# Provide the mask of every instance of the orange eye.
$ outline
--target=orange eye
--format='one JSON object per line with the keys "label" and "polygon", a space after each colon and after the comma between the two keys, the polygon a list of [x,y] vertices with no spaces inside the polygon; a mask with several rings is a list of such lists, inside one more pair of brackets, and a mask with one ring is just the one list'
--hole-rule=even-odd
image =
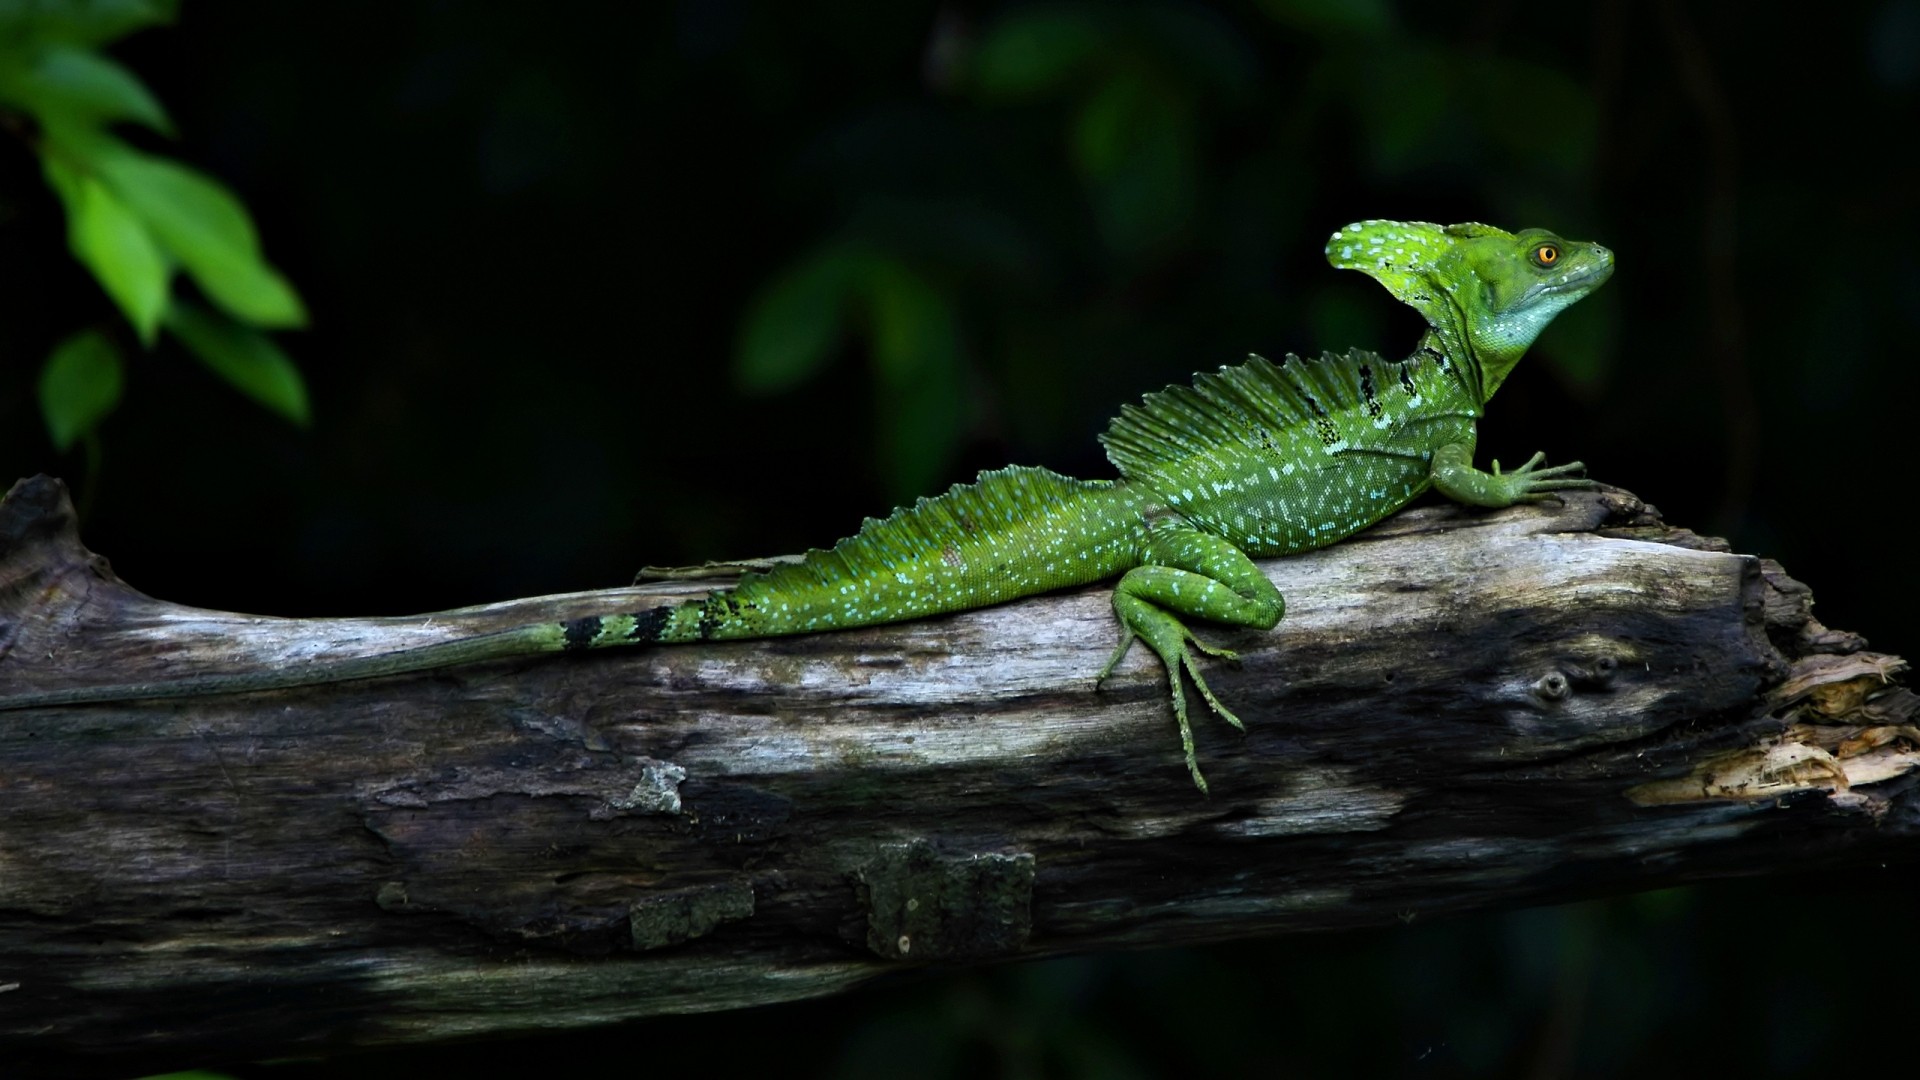
{"label": "orange eye", "polygon": [[1554,244],[1541,244],[1534,249],[1532,256],[1536,264],[1543,267],[1550,266],[1560,258],[1560,249]]}

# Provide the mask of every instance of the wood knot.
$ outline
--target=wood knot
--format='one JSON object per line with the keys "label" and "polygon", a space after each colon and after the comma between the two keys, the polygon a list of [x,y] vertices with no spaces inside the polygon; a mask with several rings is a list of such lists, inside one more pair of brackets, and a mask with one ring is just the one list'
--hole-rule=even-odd
{"label": "wood knot", "polygon": [[1577,687],[1592,689],[1605,689],[1611,685],[1620,667],[1619,661],[1611,655],[1602,655],[1585,664],[1572,667],[1567,672],[1569,680]]}
{"label": "wood knot", "polygon": [[1534,685],[1533,690],[1535,695],[1545,701],[1554,702],[1564,700],[1572,691],[1571,682],[1564,673],[1556,670],[1543,675]]}

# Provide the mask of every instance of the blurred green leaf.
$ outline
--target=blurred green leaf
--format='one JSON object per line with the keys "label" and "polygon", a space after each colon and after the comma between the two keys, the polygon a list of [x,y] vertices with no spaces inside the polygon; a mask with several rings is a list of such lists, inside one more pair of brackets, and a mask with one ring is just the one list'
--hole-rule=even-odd
{"label": "blurred green leaf", "polygon": [[1141,126],[1153,126],[1151,94],[1140,80],[1132,78],[1108,79],[1079,112],[1073,131],[1073,145],[1076,160],[1084,172],[1095,177],[1109,174],[1122,166],[1129,153],[1148,133],[1141,131]]}
{"label": "blurred green leaf", "polygon": [[826,364],[840,335],[851,290],[868,258],[863,252],[838,245],[818,249],[777,277],[754,303],[744,319],[734,358],[736,382],[744,389],[755,392],[773,392],[788,389],[806,380]]}
{"label": "blurred green leaf", "polygon": [[1110,79],[1081,108],[1072,134],[1075,159],[1090,184],[1104,235],[1118,252],[1136,255],[1170,238],[1190,218],[1197,184],[1193,110],[1182,93],[1129,74]]}
{"label": "blurred green leaf", "polygon": [[59,46],[31,51],[31,55],[0,55],[0,99],[11,100],[52,127],[134,121],[164,133],[172,133],[171,123],[154,95],[130,72],[109,58],[83,48]]}
{"label": "blurred green leaf", "polygon": [[1108,37],[1100,13],[1094,9],[1072,5],[1054,5],[1016,11],[992,24],[978,44],[973,60],[973,81],[980,91],[991,98],[1010,99],[1039,96],[1062,86],[1078,76],[1101,51]]}
{"label": "blurred green leaf", "polygon": [[56,154],[45,158],[45,175],[65,206],[68,217],[68,242],[74,256],[87,266],[136,329],[143,344],[152,346],[166,304],[171,266],[145,226],[101,182],[68,168]]}
{"label": "blurred green leaf", "polygon": [[122,361],[117,349],[105,335],[91,330],[72,335],[55,348],[43,369],[38,388],[41,410],[54,446],[63,452],[91,431],[118,405],[123,389]]}
{"label": "blurred green leaf", "polygon": [[910,379],[929,366],[945,362],[956,356],[959,331],[957,315],[949,299],[917,273],[891,260],[875,264],[871,271],[868,290],[873,329],[873,356],[879,376],[896,384]]}
{"label": "blurred green leaf", "polygon": [[872,328],[871,353],[881,399],[879,413],[879,460],[891,495],[901,500],[931,491],[956,450],[963,434],[964,396],[958,315],[950,298],[914,270],[891,260],[875,260],[868,268],[867,292]]}
{"label": "blurred green leaf", "polygon": [[105,44],[144,27],[173,22],[178,8],[178,0],[0,0],[0,44],[11,45],[23,40],[90,46]]}
{"label": "blurred green leaf", "polygon": [[308,398],[301,375],[290,359],[263,333],[177,299],[165,312],[165,327],[211,370],[246,395],[296,424],[304,427],[310,420]]}
{"label": "blurred green leaf", "polygon": [[748,313],[735,357],[735,375],[743,388],[760,393],[785,390],[816,374],[832,356],[851,316],[862,306],[879,407],[878,458],[891,495],[900,499],[927,491],[951,458],[962,434],[963,404],[959,317],[951,298],[910,266],[861,245],[840,243],[822,247],[779,276]]}
{"label": "blurred green leaf", "polygon": [[880,471],[890,497],[900,504],[933,491],[954,457],[964,431],[964,386],[959,369],[949,365],[937,363],[881,399],[877,433]]}
{"label": "blurred green leaf", "polygon": [[1140,3],[1123,5],[1058,4],[1014,12],[988,27],[973,56],[973,83],[990,100],[1016,100],[1043,97],[1104,74],[1149,71],[1194,87],[1208,85],[1231,92],[1254,84],[1258,68],[1244,42],[1229,23],[1204,8],[1168,3]]}
{"label": "blurred green leaf", "polygon": [[952,461],[964,435],[965,389],[962,371],[953,363],[937,361],[924,365],[915,378],[896,385],[882,385],[878,403],[877,449],[879,470],[891,498],[900,504],[934,491]]}
{"label": "blurred green leaf", "polygon": [[90,164],[126,205],[136,212],[170,255],[184,267],[212,300],[238,319],[261,327],[278,328],[304,326],[307,314],[291,285],[261,257],[256,231],[243,205],[217,181],[176,162],[145,154],[105,139],[89,148]]}

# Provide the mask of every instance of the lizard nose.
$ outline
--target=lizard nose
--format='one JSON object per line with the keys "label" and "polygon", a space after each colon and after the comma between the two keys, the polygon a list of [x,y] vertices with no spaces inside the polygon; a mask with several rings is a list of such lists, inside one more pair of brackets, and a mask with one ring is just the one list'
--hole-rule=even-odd
{"label": "lizard nose", "polygon": [[1594,244],[1590,247],[1594,265],[1589,278],[1597,285],[1610,277],[1614,267],[1614,256],[1611,250],[1600,245]]}

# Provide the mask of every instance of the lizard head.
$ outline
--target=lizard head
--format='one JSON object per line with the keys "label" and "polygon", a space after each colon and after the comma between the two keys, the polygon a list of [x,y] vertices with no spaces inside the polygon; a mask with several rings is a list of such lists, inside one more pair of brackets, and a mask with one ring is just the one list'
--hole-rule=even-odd
{"label": "lizard head", "polygon": [[1470,346],[1484,373],[1484,396],[1490,396],[1520,357],[1555,315],[1599,287],[1612,273],[1613,253],[1598,244],[1566,240],[1542,229],[1527,229],[1516,234],[1475,223],[1443,226],[1428,223],[1373,220],[1356,223],[1334,233],[1325,251],[1333,266],[1360,270],[1377,279],[1397,298],[1417,309],[1448,342]]}

